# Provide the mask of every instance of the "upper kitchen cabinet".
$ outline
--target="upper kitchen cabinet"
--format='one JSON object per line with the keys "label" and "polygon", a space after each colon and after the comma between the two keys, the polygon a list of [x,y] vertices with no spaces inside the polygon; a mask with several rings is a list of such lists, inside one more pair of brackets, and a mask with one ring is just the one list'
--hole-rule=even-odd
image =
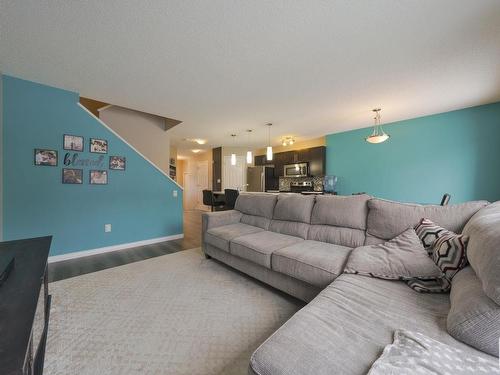
{"label": "upper kitchen cabinet", "polygon": [[266,156],[264,155],[256,155],[254,158],[254,164],[255,166],[259,166],[266,165]]}
{"label": "upper kitchen cabinet", "polygon": [[318,146],[318,147],[275,153],[272,161],[267,161],[265,155],[258,155],[254,158],[256,166],[261,165],[274,165],[274,177],[282,177],[284,174],[284,166],[288,164],[293,164],[303,162],[309,163],[309,175],[314,177],[318,176],[322,176],[325,174],[326,166],[326,146]]}
{"label": "upper kitchen cabinet", "polygon": [[308,149],[309,173],[312,176],[324,176],[326,169],[326,146],[318,146],[320,147],[315,147]]}
{"label": "upper kitchen cabinet", "polygon": [[284,165],[288,164],[287,159],[287,152],[281,152],[273,155],[274,171],[274,176],[276,177],[280,177],[284,175]]}

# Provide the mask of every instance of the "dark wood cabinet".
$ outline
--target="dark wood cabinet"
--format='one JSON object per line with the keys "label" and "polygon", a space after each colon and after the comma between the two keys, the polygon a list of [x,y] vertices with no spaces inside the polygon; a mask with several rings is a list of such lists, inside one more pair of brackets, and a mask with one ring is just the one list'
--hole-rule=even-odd
{"label": "dark wood cabinet", "polygon": [[266,156],[264,155],[256,155],[254,158],[254,165],[257,166],[261,166],[266,165]]}
{"label": "dark wood cabinet", "polygon": [[285,153],[277,153],[273,155],[274,165],[274,175],[277,179],[278,178],[284,174],[284,166],[286,163]]}
{"label": "dark wood cabinet", "polygon": [[0,288],[0,373],[7,375],[42,375],[49,320],[51,297],[48,293],[47,262],[51,241],[51,237],[41,237],[30,239],[5,242],[0,242],[0,265],[11,261],[13,265],[7,272],[0,271],[2,275],[2,282]]}
{"label": "dark wood cabinet", "polygon": [[221,181],[222,177],[222,146],[217,148],[213,148],[212,151],[212,191],[221,191],[222,189]]}
{"label": "dark wood cabinet", "polygon": [[324,175],[326,171],[326,146],[320,146],[311,148],[275,153],[273,156],[273,160],[268,162],[265,155],[259,155],[255,156],[255,165],[267,165],[271,164],[274,165],[274,175],[276,178],[284,176],[284,166],[288,164],[293,164],[303,162],[309,162],[309,175],[315,177]]}
{"label": "dark wood cabinet", "polygon": [[309,174],[314,177],[319,176],[324,176],[326,172],[326,146],[320,146],[308,149],[309,167]]}

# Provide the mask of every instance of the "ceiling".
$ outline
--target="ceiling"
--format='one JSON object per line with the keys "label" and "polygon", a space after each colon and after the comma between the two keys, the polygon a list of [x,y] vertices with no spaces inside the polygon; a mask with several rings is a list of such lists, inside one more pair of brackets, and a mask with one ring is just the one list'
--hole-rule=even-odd
{"label": "ceiling", "polygon": [[[323,135],[371,125],[371,108],[381,107],[383,123],[456,109],[500,100],[500,0],[461,0],[285,1],[202,0],[164,1],[67,1],[61,2],[34,0],[14,1],[0,0],[0,70],[4,73],[80,92],[82,96],[184,121],[169,131],[180,148],[208,148],[212,146],[233,145],[232,133],[238,134],[234,144],[261,147],[267,142],[267,122],[273,122],[272,134],[273,144],[279,144],[280,136],[293,135],[299,141]],[[182,138],[202,138],[209,141],[203,146],[182,142]],[[244,135],[247,128],[255,130],[250,140]]]}

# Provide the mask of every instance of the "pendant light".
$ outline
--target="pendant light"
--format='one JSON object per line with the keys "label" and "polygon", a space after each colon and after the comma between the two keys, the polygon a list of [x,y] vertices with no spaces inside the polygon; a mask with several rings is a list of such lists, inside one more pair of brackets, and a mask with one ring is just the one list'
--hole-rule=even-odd
{"label": "pendant light", "polygon": [[384,142],[390,137],[389,135],[385,133],[382,127],[381,122],[381,118],[380,114],[381,108],[371,110],[376,113],[375,114],[374,121],[374,126],[372,134],[366,138],[364,139],[369,143],[376,144]]}
{"label": "pendant light", "polygon": [[273,150],[271,144],[270,132],[272,124],[273,123],[270,123],[266,124],[268,127],[268,145],[266,149],[266,160],[268,161],[272,161],[273,159]]}
{"label": "pendant light", "polygon": [[[231,153],[230,162],[232,166],[235,166],[236,164],[236,155],[233,151],[233,153]],[[237,134],[231,134],[231,135],[233,139],[233,148],[234,146],[234,142],[236,135]]]}
{"label": "pendant light", "polygon": [[[253,155],[251,150],[248,150],[246,154],[246,160],[247,164],[252,164],[253,159]],[[253,130],[249,129],[247,130],[248,138],[248,144],[250,144],[250,138],[252,131]]]}

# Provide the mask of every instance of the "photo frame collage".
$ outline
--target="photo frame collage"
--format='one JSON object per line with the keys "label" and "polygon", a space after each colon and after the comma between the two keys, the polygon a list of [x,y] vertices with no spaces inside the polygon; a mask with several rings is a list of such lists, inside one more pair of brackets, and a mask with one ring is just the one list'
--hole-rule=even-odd
{"label": "photo frame collage", "polygon": [[[49,166],[58,167],[58,151],[51,149],[34,148],[34,166]],[[62,184],[83,184],[84,178],[84,170],[79,168],[62,168]],[[63,149],[67,151],[84,152],[84,137],[74,135],[64,134],[63,139]],[[108,170],[100,168],[102,169],[94,169],[89,171],[89,184],[94,185],[104,185],[108,184]],[[99,154],[108,154],[108,141],[103,139],[93,138],[89,138],[89,152]],[[126,158],[123,156],[109,156],[108,163],[109,170],[126,171]]]}

